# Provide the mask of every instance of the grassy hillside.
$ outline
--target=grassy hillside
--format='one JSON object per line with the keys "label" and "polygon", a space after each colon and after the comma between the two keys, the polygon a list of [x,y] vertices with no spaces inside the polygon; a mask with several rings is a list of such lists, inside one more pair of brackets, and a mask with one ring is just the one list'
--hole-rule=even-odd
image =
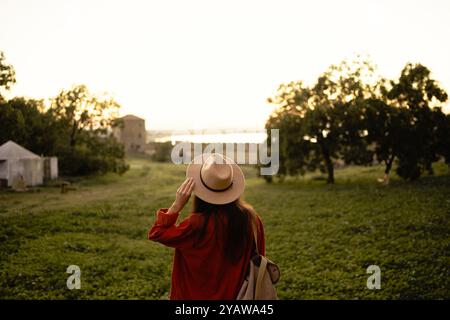
{"label": "grassy hillside", "polygon": [[[365,299],[450,298],[450,178],[447,167],[441,165],[436,168],[436,176],[429,176],[412,183],[404,182],[393,177],[389,186],[378,185],[374,180],[383,172],[380,167],[342,169],[336,172],[337,185],[326,186],[321,176],[309,175],[303,178],[289,179],[282,184],[267,184],[256,177],[254,168],[245,168],[247,183],[245,197],[259,212],[265,224],[268,257],[280,265],[282,276],[277,290],[281,299]],[[61,195],[58,188],[45,187],[25,193],[0,192],[0,299],[28,299],[71,298],[166,299],[168,294],[173,251],[146,239],[146,234],[154,219],[156,209],[171,205],[176,188],[183,180],[185,167],[168,164],[152,163],[142,159],[130,160],[131,170],[123,176],[108,175],[99,178],[81,179],[73,184],[77,189]],[[382,271],[380,291],[366,289],[366,267],[372,264],[378,265]],[[81,268],[81,290],[71,290],[66,288],[67,267],[74,264]]]}

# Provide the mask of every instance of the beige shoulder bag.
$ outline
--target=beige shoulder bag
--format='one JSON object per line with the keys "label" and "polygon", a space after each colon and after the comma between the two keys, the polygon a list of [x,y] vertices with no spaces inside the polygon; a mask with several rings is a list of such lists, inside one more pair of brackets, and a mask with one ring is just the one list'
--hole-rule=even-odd
{"label": "beige shoulder bag", "polygon": [[252,226],[254,237],[256,252],[251,259],[249,269],[248,275],[244,281],[238,294],[236,300],[277,300],[277,293],[274,285],[279,281],[280,275],[280,271],[278,266],[264,256],[259,254],[258,249],[257,228],[256,217],[254,217]]}

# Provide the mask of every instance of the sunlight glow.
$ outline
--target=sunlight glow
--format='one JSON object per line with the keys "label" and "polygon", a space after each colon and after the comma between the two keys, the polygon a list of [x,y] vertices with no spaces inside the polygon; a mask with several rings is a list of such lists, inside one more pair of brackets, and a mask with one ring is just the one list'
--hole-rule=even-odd
{"label": "sunlight glow", "polygon": [[267,104],[266,99],[274,93],[282,82],[302,80],[308,85],[330,65],[359,54],[369,55],[383,77],[396,78],[406,62],[421,62],[432,70],[432,75],[450,92],[450,43],[447,39],[450,28],[450,1],[444,0],[382,0],[302,1],[286,0],[274,1],[256,0],[242,1],[232,0],[224,2],[205,0],[132,1],[80,0],[2,0],[0,4],[0,50],[4,51],[7,61],[16,68],[17,83],[9,94],[40,98],[52,97],[75,84],[86,84],[92,92],[109,92],[121,105],[121,115],[132,114],[145,118],[147,129],[180,129],[227,128],[261,129],[275,106]]}

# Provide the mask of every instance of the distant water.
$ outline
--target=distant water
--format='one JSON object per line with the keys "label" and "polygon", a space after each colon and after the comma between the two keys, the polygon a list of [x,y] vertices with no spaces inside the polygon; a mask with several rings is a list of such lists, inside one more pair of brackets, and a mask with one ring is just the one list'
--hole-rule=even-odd
{"label": "distant water", "polygon": [[261,143],[265,141],[267,137],[267,132],[244,132],[242,133],[230,133],[208,134],[177,134],[164,137],[160,137],[155,139],[156,142],[166,142],[170,141],[173,143],[183,141],[183,142],[202,143]]}

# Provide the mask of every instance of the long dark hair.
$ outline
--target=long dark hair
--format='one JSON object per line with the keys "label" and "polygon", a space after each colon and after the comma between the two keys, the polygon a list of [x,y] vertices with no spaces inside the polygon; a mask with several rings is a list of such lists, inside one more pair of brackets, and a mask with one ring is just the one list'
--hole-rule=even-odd
{"label": "long dark hair", "polygon": [[[254,239],[250,235],[252,216],[256,214],[254,210],[250,205],[240,198],[230,203],[221,205],[211,204],[194,195],[193,208],[193,212],[204,215],[203,222],[197,234],[199,242],[204,238],[209,220],[212,216],[214,219],[214,228],[217,231],[219,222],[225,227],[222,233],[224,246],[223,247],[224,254],[229,261],[234,262],[239,261],[242,256],[250,244],[250,239]],[[214,231],[216,241],[218,232]]]}

